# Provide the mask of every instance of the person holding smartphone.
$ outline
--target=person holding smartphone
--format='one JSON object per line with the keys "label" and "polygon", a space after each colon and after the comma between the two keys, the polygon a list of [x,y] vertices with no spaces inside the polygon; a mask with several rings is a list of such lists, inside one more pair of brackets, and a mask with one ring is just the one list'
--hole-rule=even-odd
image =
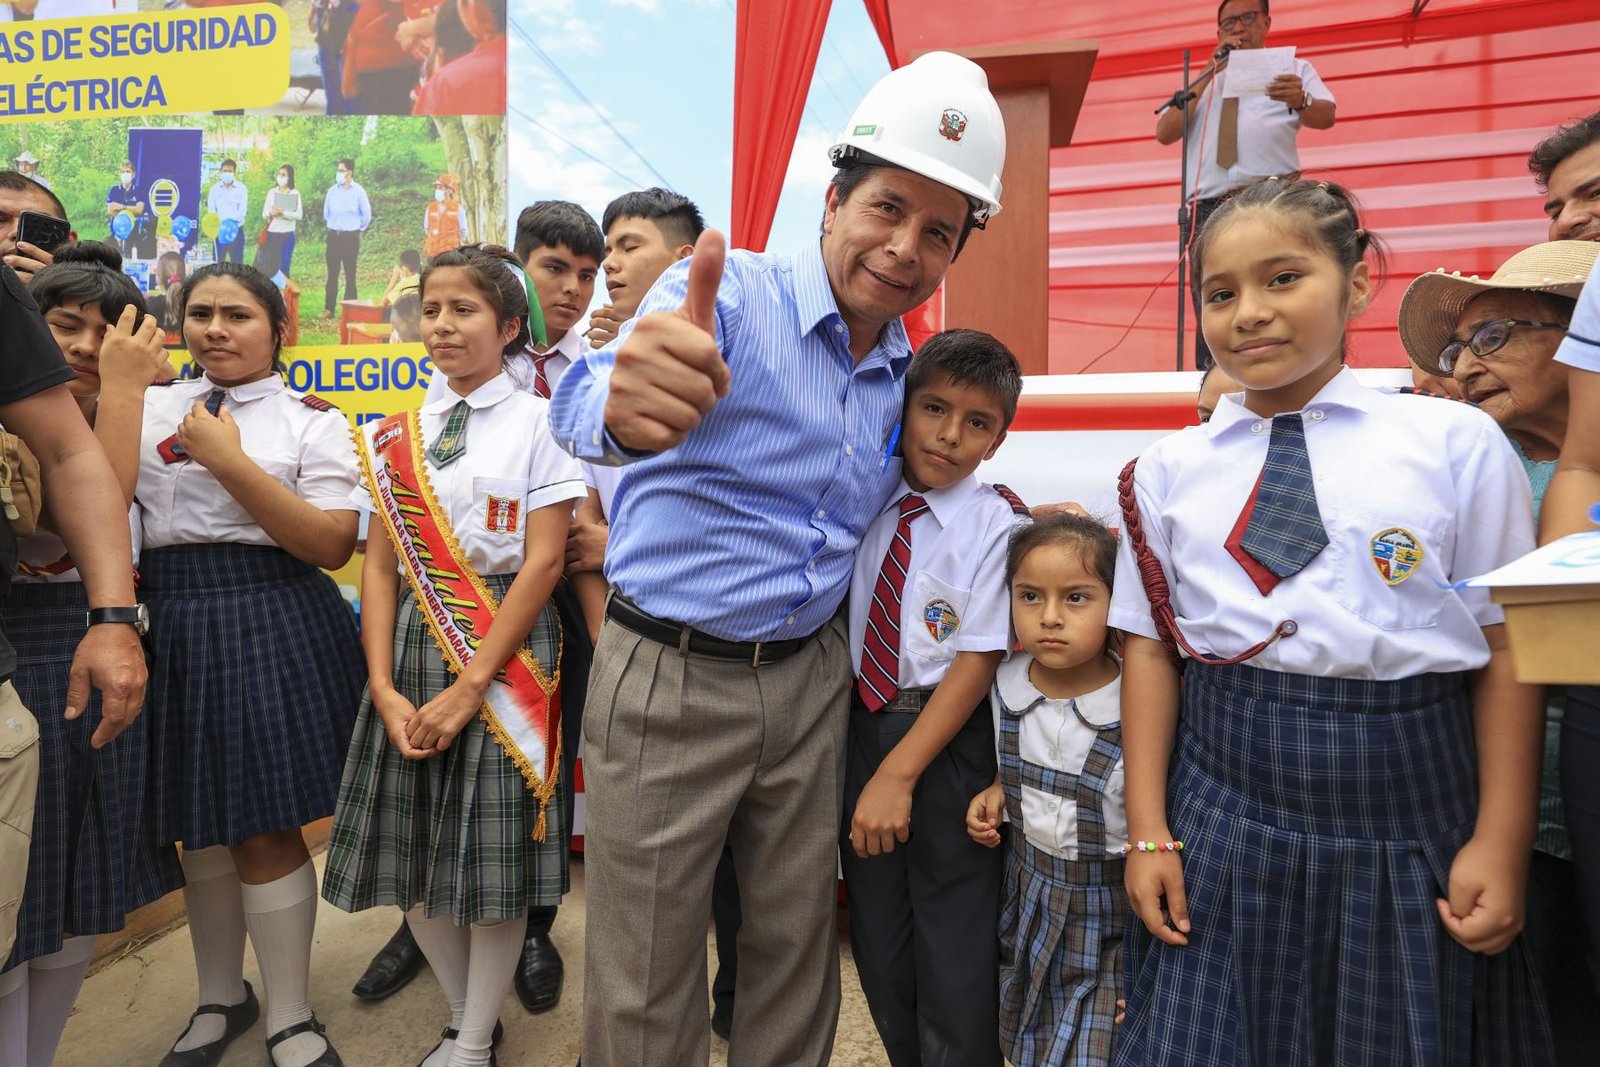
{"label": "person holding smartphone", "polygon": [[[25,284],[38,271],[52,263],[55,244],[45,248],[27,239],[38,235],[35,226],[24,227],[24,214],[31,213],[63,222],[68,222],[65,208],[55,194],[25,175],[13,170],[0,170],[0,260],[12,268]],[[68,225],[64,243],[76,242],[77,236]]]}

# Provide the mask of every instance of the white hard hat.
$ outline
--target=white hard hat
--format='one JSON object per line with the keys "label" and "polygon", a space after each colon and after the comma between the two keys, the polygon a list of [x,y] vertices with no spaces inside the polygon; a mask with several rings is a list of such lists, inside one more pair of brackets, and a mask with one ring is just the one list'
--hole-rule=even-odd
{"label": "white hard hat", "polygon": [[1001,209],[1001,178],[1006,148],[1005,125],[982,68],[972,61],[949,52],[930,52],[883,77],[869,90],[850,118],[849,125],[829,153],[836,167],[878,162],[899,166],[963,193],[973,203],[972,220],[980,228]]}

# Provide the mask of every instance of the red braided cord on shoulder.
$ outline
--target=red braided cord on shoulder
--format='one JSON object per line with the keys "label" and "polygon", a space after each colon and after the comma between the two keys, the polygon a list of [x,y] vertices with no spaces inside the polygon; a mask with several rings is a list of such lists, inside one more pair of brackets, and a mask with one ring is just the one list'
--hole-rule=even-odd
{"label": "red braided cord on shoulder", "polygon": [[1134,488],[1136,457],[1124,467],[1118,479],[1118,499],[1123,518],[1124,532],[1134,553],[1142,585],[1151,608],[1152,619],[1160,639],[1167,648],[1174,661],[1181,663],[1180,648],[1197,662],[1214,666],[1234,665],[1253,658],[1280,638],[1296,633],[1297,624],[1290,620],[1279,623],[1270,637],[1234,657],[1220,658],[1208,656],[1194,649],[1185,638],[1177,624],[1174,610],[1170,602],[1170,588],[1160,561],[1148,545]]}

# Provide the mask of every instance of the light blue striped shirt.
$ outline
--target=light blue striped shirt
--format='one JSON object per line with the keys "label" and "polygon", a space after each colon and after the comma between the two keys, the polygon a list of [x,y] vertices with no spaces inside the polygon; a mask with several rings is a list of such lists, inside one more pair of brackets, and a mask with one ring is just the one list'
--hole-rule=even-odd
{"label": "light blue striped shirt", "polygon": [[616,346],[626,339],[640,316],[681,306],[687,288],[688,260],[674,265],[660,277],[612,347],[590,355],[566,371],[552,400],[551,427],[558,441],[578,458],[606,465],[633,462],[613,504],[605,571],[609,583],[647,612],[733,641],[778,640],[810,634],[829,621],[845,597],[858,541],[899,482],[901,460],[885,456],[903,407],[903,377],[912,353],[900,321],[891,321],[868,356],[856,365],[817,244],[792,257],[736,251],[730,252],[716,302],[718,340],[732,376],[731,390],[679,447],[636,460],[621,453],[605,430],[603,417]]}

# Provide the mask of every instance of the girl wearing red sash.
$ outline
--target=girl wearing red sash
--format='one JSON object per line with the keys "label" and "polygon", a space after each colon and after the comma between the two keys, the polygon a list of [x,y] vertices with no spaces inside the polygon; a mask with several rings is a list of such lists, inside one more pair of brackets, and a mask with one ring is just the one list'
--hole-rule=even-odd
{"label": "girl wearing red sash", "polygon": [[[95,750],[90,740],[100,722],[99,697],[93,695],[86,714],[68,722],[59,711],[67,704],[68,670],[89,606],[80,576],[60,537],[42,528],[18,543],[19,565],[0,614],[18,657],[14,683],[24,705],[39,710],[41,769],[26,884],[18,918],[18,940],[0,972],[0,1064],[50,1063],[90,963],[97,934],[121,930],[127,914],[183,884],[177,854],[171,845],[146,847],[139,834],[146,782],[148,720],[142,716],[111,743]],[[77,380],[67,384],[85,417],[103,438],[114,440],[119,425],[137,429],[144,391],[166,360],[157,319],[144,313],[140,291],[121,270],[121,257],[112,247],[92,241],[58,250],[53,264],[36,273],[27,286]],[[127,503],[131,504],[137,468],[133,453],[110,452]]]}
{"label": "girl wearing red sash", "polygon": [[363,636],[370,677],[342,782],[323,890],[325,899],[349,911],[390,904],[401,907],[450,1004],[450,1022],[424,1064],[437,1067],[493,1064],[492,1035],[521,951],[528,906],[557,904],[568,887],[567,849],[554,770],[560,756],[555,672],[562,634],[549,597],[561,573],[573,502],[585,494],[578,466],[555,443],[547,428],[548,402],[529,394],[505,369],[527,343],[525,290],[504,249],[470,246],[438,255],[421,276],[423,343],[451,389],[422,408],[363,426],[362,461],[367,484],[351,500],[372,513],[363,578]]}

